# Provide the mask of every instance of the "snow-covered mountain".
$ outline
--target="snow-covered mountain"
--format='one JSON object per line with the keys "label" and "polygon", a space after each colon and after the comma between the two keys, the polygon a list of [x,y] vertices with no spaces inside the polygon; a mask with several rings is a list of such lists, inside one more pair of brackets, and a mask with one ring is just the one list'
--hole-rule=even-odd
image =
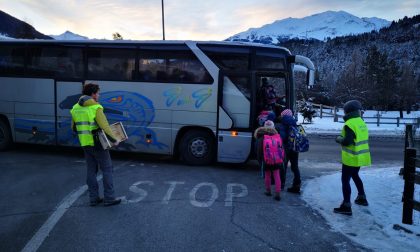
{"label": "snow-covered mountain", "polygon": [[56,40],[87,40],[90,38],[76,34],[69,31],[67,31],[62,34],[58,35],[48,35],[51,37],[55,39]]}
{"label": "snow-covered mountain", "polygon": [[227,41],[245,41],[269,44],[271,43],[276,44],[281,40],[297,38],[302,39],[310,39],[325,40],[329,37],[331,38],[348,35],[354,35],[380,29],[383,27],[389,26],[391,22],[386,20],[373,17],[374,18],[360,18],[348,13],[344,11],[327,11],[322,13],[316,14],[302,18],[287,18],[282,20],[278,20],[270,24],[265,25],[259,28],[252,28],[228,38]]}

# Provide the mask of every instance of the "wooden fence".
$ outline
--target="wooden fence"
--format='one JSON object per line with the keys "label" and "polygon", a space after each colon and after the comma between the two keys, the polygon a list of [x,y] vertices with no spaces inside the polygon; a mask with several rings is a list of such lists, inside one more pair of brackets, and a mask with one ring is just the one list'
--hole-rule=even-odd
{"label": "wooden fence", "polygon": [[[378,127],[382,124],[396,124],[398,128],[402,124],[411,124],[415,123],[420,124],[420,118],[411,118],[389,117],[383,117],[378,113],[377,115],[372,117],[362,116],[366,124],[376,124]],[[326,117],[333,117],[334,122],[343,122],[343,120],[338,120],[344,116],[344,112],[343,109],[335,106],[329,106],[321,104],[311,104],[318,112],[318,116],[321,118]],[[338,113],[341,111],[342,114]]]}
{"label": "wooden fence", "polygon": [[321,104],[313,104],[311,105],[315,108],[318,108],[320,118],[327,117],[332,117],[334,118],[334,122],[338,122],[338,117],[343,117],[343,115],[339,115],[338,112],[339,112],[339,108],[335,106],[329,106]]}
{"label": "wooden fence", "polygon": [[417,151],[416,147],[417,143],[420,139],[416,140],[415,137],[415,131],[412,125],[406,125],[406,135],[404,161],[403,175],[404,183],[404,189],[402,201],[403,201],[403,210],[402,223],[407,224],[413,224],[413,210],[420,211],[420,202],[414,200],[414,190],[415,184],[420,184],[420,172],[416,172],[416,167],[420,167],[420,159],[417,155]]}

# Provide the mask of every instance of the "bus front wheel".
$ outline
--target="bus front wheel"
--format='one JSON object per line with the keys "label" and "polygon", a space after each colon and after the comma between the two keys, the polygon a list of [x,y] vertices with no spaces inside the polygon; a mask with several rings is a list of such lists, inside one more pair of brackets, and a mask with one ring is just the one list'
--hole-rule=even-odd
{"label": "bus front wheel", "polygon": [[179,152],[183,161],[189,165],[206,165],[210,164],[214,161],[215,149],[214,139],[212,135],[208,132],[200,130],[191,130],[186,133],[182,138],[179,146],[180,146]]}
{"label": "bus front wheel", "polygon": [[12,137],[9,125],[2,120],[0,118],[0,151],[4,151],[11,147],[12,143]]}

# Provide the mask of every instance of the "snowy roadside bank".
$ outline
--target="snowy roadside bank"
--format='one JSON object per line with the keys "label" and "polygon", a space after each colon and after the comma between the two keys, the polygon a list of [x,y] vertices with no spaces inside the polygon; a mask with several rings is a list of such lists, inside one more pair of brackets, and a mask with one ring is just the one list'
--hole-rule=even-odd
{"label": "snowy roadside bank", "polygon": [[[327,221],[333,230],[337,231],[342,233],[354,241],[376,251],[417,251],[420,246],[420,212],[414,212],[413,225],[408,225],[402,224],[402,203],[401,201],[404,181],[399,174],[400,167],[380,168],[362,168],[360,175],[364,183],[365,189],[369,203],[367,207],[352,204],[353,216],[346,216],[333,213],[333,208],[338,207],[342,200],[341,185],[341,172],[323,176],[309,180],[304,185],[302,197],[307,203],[311,207],[321,214]],[[406,231],[394,229],[394,224],[397,224],[413,232],[408,234]],[[356,197],[357,191],[352,181],[352,201]],[[415,199],[419,201],[420,195],[419,185],[417,186],[415,192]]]}
{"label": "snowy roadside bank", "polygon": [[[332,117],[314,117],[312,123],[302,124],[308,134],[331,135],[339,135],[343,127],[344,123],[342,122],[334,122]],[[368,123],[367,126],[369,130],[369,135],[373,137],[405,137],[405,124],[400,124],[398,127],[396,123],[390,124],[380,124],[378,127],[376,124]],[[415,111],[409,114],[411,115],[404,114],[404,118],[410,118],[413,120],[413,124],[417,119],[414,119],[420,117],[420,111]],[[399,116],[398,112],[391,111],[389,112],[384,112],[381,114],[385,117],[397,117]],[[377,112],[375,111],[366,111],[364,115],[370,115]],[[303,117],[299,114],[300,122]]]}
{"label": "snowy roadside bank", "polygon": [[[399,171],[403,164],[397,167],[393,164],[385,168],[377,166],[365,167],[361,169],[360,175],[364,183],[366,193],[370,205],[365,207],[353,204],[353,216],[345,216],[333,213],[333,208],[339,206],[342,200],[341,179],[341,172],[337,172],[312,179],[304,183],[302,198],[314,209],[324,217],[333,230],[342,233],[354,241],[374,251],[417,251],[420,247],[420,212],[414,211],[413,225],[402,224],[402,197],[404,180],[399,175]],[[331,117],[323,118],[316,117],[311,124],[302,124],[308,135],[318,135],[323,137],[334,138],[339,135],[344,123],[334,122]],[[405,135],[405,125],[401,123],[399,127],[395,124],[382,124],[378,126],[374,124],[367,124],[370,138],[397,138],[403,142]],[[420,201],[420,185],[415,186],[415,200]],[[408,115],[404,114],[405,118],[410,117],[415,118],[420,117],[420,111],[416,111]],[[382,113],[384,117],[398,117],[398,112]],[[352,181],[352,201],[357,195],[357,191]],[[395,224],[413,232],[409,233],[403,230],[394,229]],[[366,115],[372,114],[372,111],[366,111]]]}

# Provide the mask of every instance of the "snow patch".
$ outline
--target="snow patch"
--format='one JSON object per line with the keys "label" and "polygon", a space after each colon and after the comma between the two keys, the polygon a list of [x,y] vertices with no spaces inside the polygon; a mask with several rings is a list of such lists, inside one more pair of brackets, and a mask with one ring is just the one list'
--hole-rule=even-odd
{"label": "snow patch", "polygon": [[67,31],[62,34],[58,35],[48,35],[56,40],[87,40],[90,38],[76,34],[69,31]]}
{"label": "snow patch", "polygon": [[13,38],[9,37],[8,36],[4,34],[0,34],[0,40],[13,40]]}
{"label": "snow patch", "polygon": [[[383,135],[404,136],[405,132],[405,124],[401,123],[397,128],[396,119],[380,119],[381,122],[392,122],[392,124],[381,124],[377,127],[376,120],[368,117],[376,117],[378,112],[376,111],[368,110],[364,112],[364,120],[372,123],[368,123],[367,125],[370,135]],[[330,114],[328,117],[319,118],[319,112],[317,116],[313,119],[311,124],[303,124],[304,129],[308,133],[323,133],[340,134],[344,124],[343,122],[334,122]],[[414,111],[409,114],[405,112],[403,114],[403,118],[410,118],[409,122],[415,123],[418,117],[420,119],[420,111]],[[380,112],[380,118],[395,118],[399,117],[399,111],[391,111],[385,112]],[[300,123],[303,117],[300,114],[299,119]],[[338,114],[342,115],[343,111],[341,110]],[[343,121],[342,117],[338,121]],[[405,123],[409,121],[404,120]]]}
{"label": "snow patch", "polygon": [[[342,200],[341,185],[341,173],[336,173],[319,177],[308,181],[304,185],[302,197],[307,203],[310,206],[319,212],[327,221],[333,230],[339,231],[354,241],[376,251],[417,251],[420,246],[420,213],[415,211],[413,220],[414,224],[410,225],[402,224],[402,204],[401,199],[404,186],[402,177],[398,175],[401,167],[393,167],[389,168],[362,168],[360,175],[363,181],[369,205],[367,206],[352,205],[353,216],[346,216],[333,213],[333,208],[339,206]],[[394,224],[397,224],[413,232],[412,234],[406,232],[402,230],[394,230]],[[352,191],[352,199],[356,198],[357,190],[351,181]],[[419,201],[420,195],[419,185],[417,186],[415,193],[415,200]]]}

